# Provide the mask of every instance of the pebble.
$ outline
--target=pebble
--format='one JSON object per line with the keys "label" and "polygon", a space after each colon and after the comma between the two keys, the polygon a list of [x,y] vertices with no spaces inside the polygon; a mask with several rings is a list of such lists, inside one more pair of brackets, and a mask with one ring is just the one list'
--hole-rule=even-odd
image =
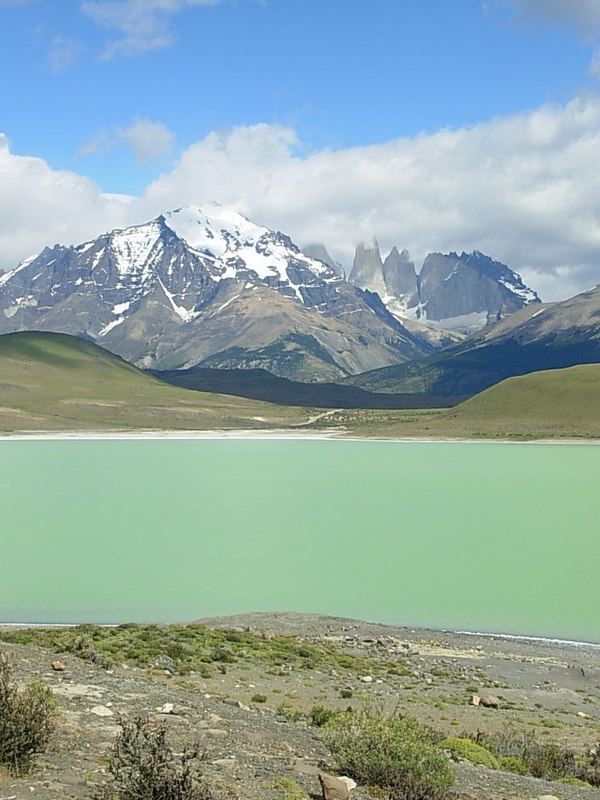
{"label": "pebble", "polygon": [[61,662],[57,660],[52,662],[51,665],[52,670],[59,672],[63,672],[66,668],[64,664]]}

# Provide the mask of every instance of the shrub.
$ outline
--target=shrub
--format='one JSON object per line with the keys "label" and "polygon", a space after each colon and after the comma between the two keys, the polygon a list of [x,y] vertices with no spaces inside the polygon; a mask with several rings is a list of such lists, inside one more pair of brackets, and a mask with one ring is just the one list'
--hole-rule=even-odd
{"label": "shrub", "polygon": [[320,727],[324,725],[334,716],[335,712],[331,709],[321,706],[313,706],[310,711],[309,720],[311,726]]}
{"label": "shrub", "polygon": [[500,759],[500,763],[501,769],[515,773],[523,776],[527,774],[527,764],[523,762],[523,760],[515,756],[505,756]]}
{"label": "shrub", "polygon": [[34,755],[44,751],[54,730],[55,724],[56,702],[50,688],[39,682],[30,683],[22,692],[18,691],[16,684],[12,682],[12,666],[7,656],[0,652],[0,763],[6,765],[12,774],[25,773],[30,767]]}
{"label": "shrub", "polygon": [[414,719],[397,715],[383,717],[367,710],[358,712],[336,713],[323,728],[325,741],[336,759],[338,769],[363,784],[385,790],[393,800],[440,800],[449,796],[447,789],[453,784],[453,774],[442,749],[436,745],[427,729]]}
{"label": "shrub", "polygon": [[110,784],[97,790],[94,800],[215,800],[215,796],[200,776],[198,765],[199,754],[198,747],[186,747],[178,760],[166,740],[166,727],[163,723],[152,727],[148,721],[138,717],[132,721],[120,720],[121,731],[112,749],[109,764],[109,771],[113,779]]}
{"label": "shrub", "polygon": [[258,703],[266,703],[267,701],[267,696],[263,694],[259,693],[252,695],[251,702]]}
{"label": "shrub", "polygon": [[457,759],[461,758],[470,761],[471,763],[485,766],[491,769],[499,769],[499,764],[498,759],[485,747],[472,741],[470,738],[448,738],[440,741],[440,747],[450,751],[453,758]]}
{"label": "shrub", "polygon": [[555,743],[538,741],[533,735],[509,730],[490,736],[480,732],[473,738],[477,743],[485,746],[499,758],[503,768],[522,774],[526,774],[552,781],[574,778],[595,786],[600,785],[600,765],[596,757],[590,756],[578,758],[572,750],[562,748]]}

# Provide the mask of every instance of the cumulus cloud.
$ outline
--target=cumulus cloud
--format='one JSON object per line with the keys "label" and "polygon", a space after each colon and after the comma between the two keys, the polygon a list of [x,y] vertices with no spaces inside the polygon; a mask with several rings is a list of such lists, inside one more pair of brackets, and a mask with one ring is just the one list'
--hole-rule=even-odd
{"label": "cumulus cloud", "polygon": [[138,119],[128,128],[116,130],[118,138],[132,147],[135,159],[140,164],[149,164],[172,153],[175,145],[175,136],[162,122],[155,122],[148,119]]}
{"label": "cumulus cloud", "polygon": [[550,25],[565,25],[574,29],[586,39],[593,40],[600,35],[600,3],[596,0],[504,0],[505,4],[512,7],[516,10],[518,20],[524,22],[535,21]]}
{"label": "cumulus cloud", "polygon": [[2,187],[0,194],[0,268],[9,269],[25,257],[38,252],[46,246],[58,243],[73,244],[95,236],[103,231],[129,223],[133,219],[131,207],[114,197],[106,197],[92,180],[72,172],[52,170],[43,159],[12,154],[6,136],[0,134],[0,183]]}
{"label": "cumulus cloud", "polygon": [[116,129],[112,133],[104,127],[79,147],[78,156],[86,156],[94,154],[106,155],[109,151],[125,147],[131,147],[136,161],[143,165],[149,165],[171,154],[175,146],[175,136],[164,123],[147,119],[138,118],[129,127]]}
{"label": "cumulus cloud", "polygon": [[560,298],[600,282],[600,199],[596,186],[600,162],[600,100],[590,98],[465,128],[393,141],[385,144],[334,151],[325,150],[300,158],[295,132],[274,126],[259,125],[208,136],[185,151],[175,168],[149,186],[142,201],[151,209],[214,200],[233,205],[256,221],[289,232],[299,243],[324,242],[335,258],[350,267],[355,243],[375,235],[385,251],[395,245],[408,248],[419,263],[430,250],[481,250],[519,270],[546,299]]}
{"label": "cumulus cloud", "polygon": [[107,59],[119,55],[133,56],[170,46],[174,39],[169,27],[169,15],[187,8],[214,5],[221,0],[85,0],[80,6],[83,13],[104,28],[115,33],[116,37],[108,43],[104,55]]}
{"label": "cumulus cloud", "polygon": [[298,244],[324,242],[332,256],[350,268],[356,243],[376,236],[385,254],[394,245],[409,249],[418,266],[428,251],[479,250],[507,263],[547,300],[561,299],[600,282],[600,200],[596,181],[600,170],[600,98],[589,97],[460,129],[442,131],[370,146],[305,153],[293,129],[263,124],[212,133],[183,152],[174,167],[149,185],[143,195],[126,205],[103,194],[93,182],[76,174],[52,171],[42,160],[12,156],[5,142],[0,149],[0,254],[5,268],[54,240],[71,244],[108,228],[151,219],[167,209],[214,200],[235,207],[257,223],[289,233]]}

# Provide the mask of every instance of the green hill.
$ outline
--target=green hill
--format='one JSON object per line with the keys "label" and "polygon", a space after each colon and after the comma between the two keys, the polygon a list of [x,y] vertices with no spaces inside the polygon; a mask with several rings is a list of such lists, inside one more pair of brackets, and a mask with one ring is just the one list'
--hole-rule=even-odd
{"label": "green hill", "polygon": [[143,429],[187,429],[258,428],[279,427],[305,423],[310,412],[295,408],[284,408],[263,402],[177,388],[159,381],[91,342],[62,334],[35,332],[22,332],[0,336],[0,431]]}
{"label": "green hill", "polygon": [[[434,411],[406,412],[361,412],[360,419],[355,416],[352,426],[357,433],[395,438],[410,437],[457,438],[512,438],[519,439],[542,438],[600,438],[600,364],[586,364],[562,369],[546,370],[506,379],[451,409]],[[339,415],[330,419],[329,424],[350,422]]]}
{"label": "green hill", "polygon": [[497,428],[530,431],[538,430],[553,435],[589,435],[600,436],[600,364],[584,364],[563,369],[547,370],[507,379],[467,400],[450,412],[447,417],[457,421],[476,423],[487,427],[491,424]]}

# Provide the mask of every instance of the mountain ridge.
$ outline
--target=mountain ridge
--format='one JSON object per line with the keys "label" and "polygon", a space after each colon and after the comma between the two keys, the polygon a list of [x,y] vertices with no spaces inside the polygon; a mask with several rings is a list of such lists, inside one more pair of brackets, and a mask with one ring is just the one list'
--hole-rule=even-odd
{"label": "mountain ridge", "polygon": [[[214,204],[204,209],[194,206],[165,213],[147,223],[112,231],[76,246],[47,248],[0,277],[0,334],[29,329],[57,331],[91,339],[142,367],[189,367],[225,352],[227,364],[235,353],[236,363],[264,367],[285,377],[294,377],[300,360],[300,376],[316,380],[330,379],[420,356],[434,350],[436,343],[403,326],[385,307],[379,298],[352,285],[326,264],[303,254],[287,235],[256,225],[236,212]],[[292,339],[309,334],[319,346],[305,358]],[[291,366],[286,354],[291,346],[298,357]],[[269,311],[273,306],[283,313],[279,323]]]}

